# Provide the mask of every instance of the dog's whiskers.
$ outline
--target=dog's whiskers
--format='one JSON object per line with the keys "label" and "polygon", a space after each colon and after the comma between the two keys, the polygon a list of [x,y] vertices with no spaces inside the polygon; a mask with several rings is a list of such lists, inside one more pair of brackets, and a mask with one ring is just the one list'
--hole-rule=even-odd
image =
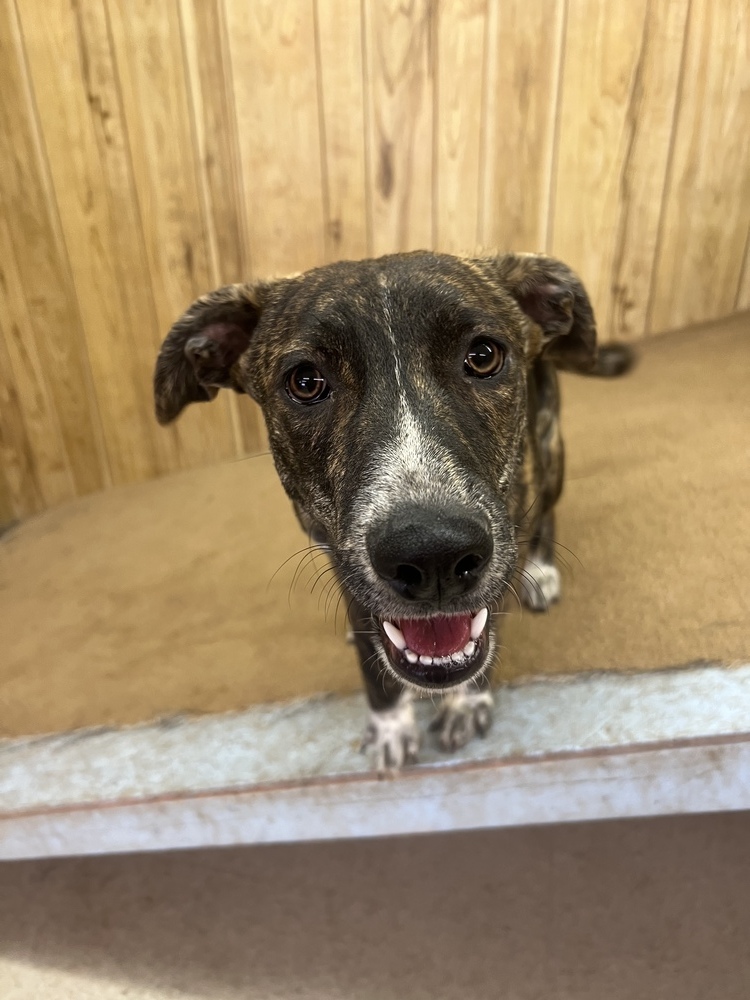
{"label": "dog's whiskers", "polygon": [[518,571],[523,579],[518,581],[523,585],[527,585],[533,588],[539,596],[544,600],[545,604],[547,603],[543,590],[538,582],[528,571],[521,567]]}
{"label": "dog's whiskers", "polygon": [[331,574],[335,574],[335,567],[330,565],[320,568],[316,568],[313,573],[306,582],[306,588],[313,580],[310,590],[311,597],[315,592],[315,591],[322,580]]}
{"label": "dog's whiskers", "polygon": [[[335,586],[329,586],[324,608],[324,619],[328,621],[330,611],[334,601],[341,597],[343,593],[343,589],[339,581],[337,580]],[[335,611],[334,613],[334,629],[335,627]]]}
{"label": "dog's whiskers", "polygon": [[[338,601],[337,601],[334,613],[334,632],[337,632],[338,628],[338,617],[342,601],[346,593],[345,589],[342,585]],[[345,612],[345,621],[348,621],[348,613],[352,598],[349,598]]]}
{"label": "dog's whiskers", "polygon": [[554,539],[550,539],[551,544],[557,549],[563,549],[573,557],[584,570],[585,568],[583,563],[576,553],[572,549],[560,542]]}
{"label": "dog's whiskers", "polygon": [[515,526],[517,531],[522,529],[525,521],[538,501],[541,497],[541,493],[537,492],[531,504],[520,516],[519,520]]}
{"label": "dog's whiskers", "polygon": [[296,586],[301,575],[305,568],[305,566],[311,562],[315,565],[318,552],[317,548],[313,547],[300,561],[293,576],[290,587],[290,593]]}
{"label": "dog's whiskers", "polygon": [[316,546],[310,545],[302,548],[293,553],[283,561],[280,565],[274,572],[268,581],[267,590],[276,577],[285,566],[293,559],[298,556],[304,559],[311,551],[315,550]]}
{"label": "dog's whiskers", "polygon": [[[580,568],[585,569],[583,562],[574,551],[556,540],[547,538],[544,543],[551,545],[555,550],[555,559],[573,576],[575,571],[566,558],[562,556],[558,550],[563,549],[573,557],[579,565]],[[516,541],[521,545],[525,544],[531,546],[534,540],[527,536],[519,536]],[[526,561],[533,561],[528,556]]]}
{"label": "dog's whiskers", "polygon": [[231,464],[233,464],[263,457],[271,457],[271,450],[251,454],[240,456],[231,460]]}
{"label": "dog's whiskers", "polygon": [[323,585],[318,598],[317,605],[319,611],[321,607],[321,604],[325,601],[324,619],[327,620],[328,606],[328,598],[332,591],[335,592],[335,588],[341,584],[335,574]]}

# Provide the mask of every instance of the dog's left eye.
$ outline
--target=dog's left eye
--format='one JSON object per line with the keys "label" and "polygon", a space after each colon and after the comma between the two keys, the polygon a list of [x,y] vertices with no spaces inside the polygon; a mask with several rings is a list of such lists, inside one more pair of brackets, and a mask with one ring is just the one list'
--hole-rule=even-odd
{"label": "dog's left eye", "polygon": [[505,360],[505,351],[500,345],[493,341],[485,338],[478,338],[472,342],[464,360],[464,369],[467,374],[475,378],[488,378],[498,373],[503,367]]}
{"label": "dog's left eye", "polygon": [[311,364],[303,363],[294,368],[288,375],[286,381],[287,394],[296,401],[305,404],[310,404],[320,402],[330,394],[330,389],[327,381],[320,371]]}

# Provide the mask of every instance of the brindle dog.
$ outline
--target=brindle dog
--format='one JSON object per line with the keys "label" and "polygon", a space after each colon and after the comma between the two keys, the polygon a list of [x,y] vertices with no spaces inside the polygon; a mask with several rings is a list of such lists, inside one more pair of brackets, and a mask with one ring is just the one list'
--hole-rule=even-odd
{"label": "brindle dog", "polygon": [[583,284],[565,264],[541,255],[507,255],[471,259],[417,251],[357,262],[339,262],[274,282],[230,285],[199,298],[169,332],[159,356],[155,376],[156,414],[162,424],[173,421],[188,403],[213,399],[221,386],[251,395],[262,407],[278,474],[312,540],[326,549],[350,602],[350,618],[371,709],[366,738],[381,772],[415,760],[419,744],[411,699],[413,690],[446,692],[437,723],[442,747],[453,750],[490,725],[492,702],[487,673],[496,646],[496,611],[519,571],[524,603],[541,611],[560,596],[560,575],[555,565],[554,509],[563,485],[563,445],[560,433],[557,368],[588,374],[617,375],[631,363],[628,349],[612,345],[597,351],[594,315]]}

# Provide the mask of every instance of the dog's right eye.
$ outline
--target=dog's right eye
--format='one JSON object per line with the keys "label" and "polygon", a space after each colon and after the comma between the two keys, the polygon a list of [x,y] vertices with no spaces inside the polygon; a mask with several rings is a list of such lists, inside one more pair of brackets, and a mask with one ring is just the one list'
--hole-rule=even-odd
{"label": "dog's right eye", "polygon": [[327,381],[320,371],[311,364],[303,363],[294,368],[288,375],[286,381],[287,394],[298,403],[309,404],[320,402],[330,394],[330,388]]}
{"label": "dog's right eye", "polygon": [[464,369],[467,374],[475,378],[489,378],[498,373],[503,367],[505,360],[505,351],[497,342],[484,338],[478,338],[472,342],[464,360]]}

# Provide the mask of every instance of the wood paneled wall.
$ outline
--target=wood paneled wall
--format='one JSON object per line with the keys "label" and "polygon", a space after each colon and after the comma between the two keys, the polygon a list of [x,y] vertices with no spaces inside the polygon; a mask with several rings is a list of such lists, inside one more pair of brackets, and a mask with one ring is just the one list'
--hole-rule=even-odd
{"label": "wood paneled wall", "polygon": [[632,339],[750,307],[750,15],[745,0],[109,0],[0,0],[0,523],[94,490],[262,449],[263,428],[252,402],[225,393],[211,406],[192,407],[173,429],[159,429],[152,416],[150,379],[155,353],[163,333],[196,295],[227,281],[292,272],[329,260],[421,247],[463,252],[477,246],[549,251],[579,269],[592,293],[604,336]]}

